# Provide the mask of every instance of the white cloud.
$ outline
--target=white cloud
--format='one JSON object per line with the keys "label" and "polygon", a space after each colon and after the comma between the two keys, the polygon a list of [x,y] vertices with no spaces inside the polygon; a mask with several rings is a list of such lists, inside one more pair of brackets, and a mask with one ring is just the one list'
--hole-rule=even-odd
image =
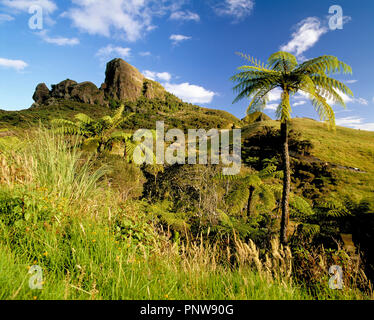
{"label": "white cloud", "polygon": [[206,104],[211,102],[216,94],[216,93],[208,90],[200,86],[194,85],[188,83],[174,84],[167,83],[164,85],[166,90],[172,93],[184,101],[191,103],[197,103]]}
{"label": "white cloud", "polygon": [[140,52],[139,55],[144,57],[153,55],[150,53],[152,52],[147,51],[145,52]]}
{"label": "white cloud", "polygon": [[221,4],[215,8],[216,13],[219,15],[226,15],[234,17],[235,21],[239,21],[244,19],[251,14],[252,11],[254,6],[254,1],[252,0],[226,0]]}
{"label": "white cloud", "polygon": [[131,48],[127,48],[116,46],[110,44],[105,47],[99,49],[95,56],[99,57],[102,60],[106,60],[110,58],[112,56],[114,56],[122,58],[129,58],[131,55]]}
{"label": "white cloud", "polygon": [[[345,103],[346,104],[352,104],[354,103],[362,105],[367,105],[369,104],[368,100],[367,100],[363,98],[354,98],[344,93],[339,90],[335,90],[341,97]],[[301,99],[301,97],[306,98],[308,98],[308,94],[302,91],[299,91],[295,97],[295,99]],[[334,100],[322,94],[326,98],[327,103],[331,105],[335,105]]]}
{"label": "white cloud", "polygon": [[273,111],[277,110],[277,109],[279,105],[280,104],[267,104],[265,108],[267,110],[273,110]]}
{"label": "white cloud", "polygon": [[349,127],[355,129],[365,130],[370,131],[374,131],[374,123],[364,123],[365,119],[364,119],[357,117],[346,117],[344,118],[336,119],[336,123],[338,126],[342,126]]}
{"label": "white cloud", "polygon": [[304,105],[308,102],[306,101],[301,101],[293,103],[293,106],[296,106],[294,107]]}
{"label": "white cloud", "polygon": [[27,67],[28,65],[27,63],[21,60],[13,60],[2,58],[0,58],[0,67],[11,68],[16,69],[14,70],[20,71]]}
{"label": "white cloud", "polygon": [[274,89],[268,94],[269,102],[275,101],[279,101],[281,98],[282,90],[280,88],[276,88]]}
{"label": "white cloud", "polygon": [[74,26],[83,31],[93,35],[102,35],[108,37],[115,35],[124,35],[128,41],[135,41],[141,38],[146,33],[157,27],[152,24],[153,17],[158,16],[162,16],[169,12],[176,11],[181,5],[181,1],[161,0],[72,0],[74,6],[62,15],[71,19]]}
{"label": "white cloud", "polygon": [[362,105],[367,105],[369,104],[368,100],[367,100],[363,98],[359,98],[355,99],[355,101],[356,102]]}
{"label": "white cloud", "polygon": [[74,46],[79,44],[80,42],[78,38],[74,38],[58,37],[51,37],[47,35],[47,31],[45,30],[38,33],[44,41],[48,43],[53,44],[60,46]]}
{"label": "white cloud", "polygon": [[306,93],[302,91],[298,91],[293,97],[293,99],[298,100],[306,100],[304,99],[308,98],[308,94],[306,94]]}
{"label": "white cloud", "polygon": [[173,41],[173,44],[177,44],[184,41],[192,39],[192,37],[178,34],[172,34],[169,39]]}
{"label": "white cloud", "polygon": [[51,44],[55,44],[59,46],[74,46],[79,44],[80,42],[78,38],[73,38],[55,37],[43,37],[44,41]]}
{"label": "white cloud", "polygon": [[[362,98],[354,98],[350,96],[349,96],[342,92],[338,90],[336,90],[337,92],[342,98],[346,104],[350,103],[354,103],[362,105],[368,105],[369,103],[366,99]],[[327,99],[327,101],[329,104],[333,104],[333,102],[331,99]]]}
{"label": "white cloud", "polygon": [[175,95],[181,99],[186,102],[197,104],[206,104],[211,103],[216,93],[212,91],[206,89],[201,86],[185,83],[178,84],[170,83],[172,76],[169,72],[157,72],[146,70],[142,72],[145,77],[151,80],[156,81],[160,81],[167,91]]}
{"label": "white cloud", "polygon": [[281,46],[280,50],[285,51],[292,53],[301,58],[303,53],[316,44],[322,35],[328,32],[327,28],[321,25],[321,21],[315,17],[308,17],[300,22],[297,26],[297,31],[292,34],[292,39],[285,45]]}
{"label": "white cloud", "polygon": [[348,125],[352,126],[353,125],[361,124],[363,120],[363,119],[356,117],[346,117],[344,118],[336,119],[336,124],[340,126]]}
{"label": "white cloud", "polygon": [[358,82],[358,80],[349,80],[345,81],[347,84],[353,84]]}
{"label": "white cloud", "polygon": [[200,21],[200,17],[197,13],[193,13],[193,12],[186,10],[188,11],[177,11],[172,13],[170,17],[171,20],[175,20],[190,21],[196,21],[196,22]]}
{"label": "white cloud", "polygon": [[0,23],[7,22],[14,20],[15,19],[11,16],[7,14],[0,14]]}
{"label": "white cloud", "polygon": [[146,69],[143,73],[144,76],[149,79],[154,81],[159,80],[168,82],[170,81],[172,77],[170,73],[166,72],[164,72],[160,73],[147,70]]}
{"label": "white cloud", "polygon": [[57,10],[57,6],[54,1],[50,0],[0,0],[0,3],[7,7],[17,10],[25,12],[28,12],[31,6],[36,5],[41,7],[45,13],[50,14]]}

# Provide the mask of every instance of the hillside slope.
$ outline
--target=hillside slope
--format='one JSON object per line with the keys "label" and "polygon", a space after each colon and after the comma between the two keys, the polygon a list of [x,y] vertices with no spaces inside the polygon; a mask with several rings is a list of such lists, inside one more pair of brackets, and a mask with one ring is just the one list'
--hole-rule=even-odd
{"label": "hillside slope", "polygon": [[[347,195],[359,201],[363,199],[374,198],[374,132],[357,130],[338,126],[335,131],[329,130],[325,124],[321,122],[305,118],[294,118],[291,123],[291,129],[301,133],[301,137],[312,142],[313,148],[311,156],[325,162],[329,163],[337,177],[337,189],[340,197]],[[279,121],[268,120],[268,121],[259,122],[243,127],[242,137],[244,139],[259,132],[263,127],[268,126],[279,129]]]}
{"label": "hillside slope", "polygon": [[[166,127],[177,127],[181,129],[194,128],[203,128],[207,129],[216,128],[230,128],[240,121],[236,117],[225,111],[204,108],[179,101],[170,94],[170,100],[162,101],[158,99],[148,100],[143,98],[135,102],[125,102],[126,111],[136,112],[131,121],[123,129],[129,129],[146,128],[155,129],[155,121],[165,121]],[[0,110],[0,128],[7,128],[15,130],[19,128],[28,128],[36,125],[40,122],[47,126],[52,119],[58,118],[73,119],[74,115],[81,113],[85,113],[89,115],[93,118],[98,118],[113,112],[113,108],[100,105],[93,105],[67,100],[59,100],[48,106],[39,106],[24,110],[18,111],[8,111]]]}
{"label": "hillside slope", "polygon": [[127,127],[128,129],[143,128],[155,128],[155,121],[161,120],[165,121],[166,127],[177,127],[182,129],[193,128],[230,128],[240,121],[228,112],[204,108],[184,102],[172,94],[166,91],[160,83],[146,78],[135,68],[122,59],[114,59],[107,64],[104,82],[99,89],[92,82],[86,81],[81,83],[68,79],[51,86],[51,91],[44,82],[37,85],[33,98],[35,102],[29,109],[20,111],[8,111],[0,110],[0,126],[23,127],[33,126],[41,121],[46,126],[53,118],[62,118],[71,119],[78,113],[85,113],[94,118],[106,115],[123,103],[126,107],[126,111],[136,113],[132,121]]}

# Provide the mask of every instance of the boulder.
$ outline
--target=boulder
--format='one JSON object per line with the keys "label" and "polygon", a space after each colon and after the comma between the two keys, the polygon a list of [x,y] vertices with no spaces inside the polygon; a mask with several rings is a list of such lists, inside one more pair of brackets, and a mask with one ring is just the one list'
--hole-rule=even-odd
{"label": "boulder", "polygon": [[46,102],[50,97],[50,91],[46,85],[45,83],[41,83],[37,85],[35,92],[33,96],[33,100],[38,104],[42,104]]}

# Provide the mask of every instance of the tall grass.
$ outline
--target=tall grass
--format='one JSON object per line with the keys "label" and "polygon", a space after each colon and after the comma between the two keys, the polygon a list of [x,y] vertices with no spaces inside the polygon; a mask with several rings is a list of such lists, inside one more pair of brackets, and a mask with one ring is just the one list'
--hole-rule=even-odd
{"label": "tall grass", "polygon": [[66,140],[63,136],[57,135],[50,131],[39,127],[39,130],[32,136],[28,138],[28,142],[25,152],[25,156],[30,166],[30,173],[32,177],[32,181],[41,187],[47,188],[59,197],[73,200],[86,198],[90,198],[97,190],[97,184],[99,180],[105,173],[105,168],[102,167],[96,170],[92,170],[89,159],[84,159],[82,153],[77,146],[78,140],[74,139],[71,141]]}
{"label": "tall grass", "polygon": [[[311,299],[310,294],[290,282],[289,251],[274,244],[272,256],[265,262],[259,260],[258,250],[253,243],[246,244],[237,240],[235,244],[235,251],[222,251],[218,244],[204,243],[203,239],[182,244],[174,243],[165,234],[157,233],[148,216],[137,203],[123,203],[101,180],[105,173],[105,168],[94,169],[74,143],[68,142],[42,128],[27,138],[26,147],[14,152],[4,152],[0,153],[3,175],[0,182],[0,299],[215,299],[266,299]],[[43,271],[43,290],[30,290],[28,269],[33,265],[39,265]],[[337,298],[357,298],[357,296],[346,296],[342,293]],[[332,297],[328,291],[319,298]],[[234,266],[231,262],[235,255],[237,262]]]}

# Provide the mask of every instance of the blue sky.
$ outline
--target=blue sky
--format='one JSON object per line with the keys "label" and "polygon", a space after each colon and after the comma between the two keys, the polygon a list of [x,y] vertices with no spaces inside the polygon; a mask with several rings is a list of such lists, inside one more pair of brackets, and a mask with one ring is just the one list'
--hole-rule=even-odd
{"label": "blue sky", "polygon": [[[240,118],[244,117],[248,101],[232,104],[234,96],[229,78],[236,72],[236,68],[247,62],[234,53],[238,51],[249,54],[265,62],[270,54],[281,49],[295,54],[300,61],[322,55],[332,54],[353,67],[353,76],[337,76],[340,80],[345,81],[355,94],[355,98],[344,97],[347,103],[347,110],[336,107],[337,124],[359,129],[374,130],[374,84],[371,78],[374,70],[372,61],[374,48],[374,2],[370,0],[339,0],[335,1],[319,0],[289,0],[285,1],[265,0],[70,0],[0,0],[0,109],[15,110],[28,108],[32,103],[32,95],[37,84],[44,81],[48,86],[69,78],[79,82],[92,81],[99,87],[104,80],[105,63],[113,58],[120,57],[137,67],[143,74],[162,83],[168,91],[172,92],[186,101],[211,108],[226,110]],[[300,95],[292,99],[294,117],[316,117],[312,106]],[[331,16],[329,9],[333,4],[342,7],[344,18],[343,29],[331,30],[329,23]],[[43,24],[42,29],[30,29],[29,19],[34,16],[28,12],[34,4],[42,9]],[[266,113],[274,118],[274,110],[279,100],[278,92],[273,93]]]}

